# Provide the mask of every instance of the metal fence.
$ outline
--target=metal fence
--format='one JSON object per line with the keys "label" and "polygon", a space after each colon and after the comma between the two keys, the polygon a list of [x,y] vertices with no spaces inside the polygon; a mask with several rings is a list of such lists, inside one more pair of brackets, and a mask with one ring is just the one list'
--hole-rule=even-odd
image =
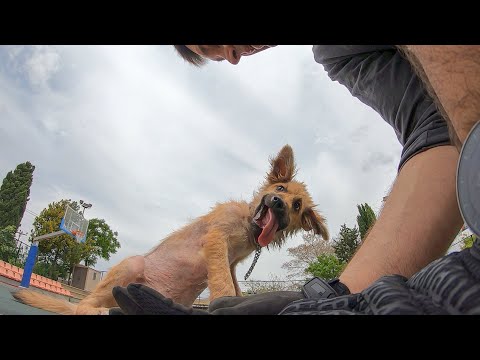
{"label": "metal fence", "polygon": [[4,238],[0,240],[0,259],[5,261],[13,265],[18,266],[23,268],[30,246],[30,244],[23,242],[18,239],[13,239],[9,240]]}
{"label": "metal fence", "polygon": [[[307,279],[284,280],[280,278],[276,280],[256,280],[238,281],[241,290],[244,296],[248,296],[265,292],[278,291],[301,291],[301,287],[306,283]],[[209,293],[208,288],[198,296],[193,306],[196,308],[204,309],[208,307],[209,299]]]}

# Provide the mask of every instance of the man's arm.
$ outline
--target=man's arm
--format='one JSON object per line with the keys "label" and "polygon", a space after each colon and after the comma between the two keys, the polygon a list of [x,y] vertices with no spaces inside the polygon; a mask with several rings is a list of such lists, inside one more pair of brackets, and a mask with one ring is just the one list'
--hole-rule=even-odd
{"label": "man's arm", "polygon": [[470,130],[480,119],[480,46],[476,45],[468,46],[450,45],[434,46],[414,45],[400,46],[409,58],[422,79],[434,93],[433,97],[438,99],[437,105],[445,110],[448,117],[447,121],[451,121],[459,139],[463,143]]}
{"label": "man's arm", "polygon": [[458,208],[455,187],[455,173],[458,160],[458,152],[454,146],[438,146],[417,154],[407,161],[400,171],[377,219],[363,243],[340,276],[340,280],[347,285],[352,293],[361,291],[383,275],[397,274],[409,277],[434,260],[444,255],[463,224]]}
{"label": "man's arm", "polygon": [[314,47],[315,59],[324,66],[331,79],[345,85],[354,96],[377,111],[394,129],[403,148],[399,172],[377,221],[371,229],[362,245],[340,276],[340,280],[348,286],[351,292],[360,292],[383,275],[398,274],[409,277],[429,263],[444,254],[462,225],[462,221],[457,205],[455,187],[455,172],[459,154],[450,143],[447,125],[408,61],[395,47],[356,46],[318,46]]}

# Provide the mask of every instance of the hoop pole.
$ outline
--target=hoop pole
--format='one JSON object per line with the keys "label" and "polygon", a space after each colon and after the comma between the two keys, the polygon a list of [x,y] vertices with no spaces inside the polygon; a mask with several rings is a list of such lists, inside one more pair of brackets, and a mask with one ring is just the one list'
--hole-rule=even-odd
{"label": "hoop pole", "polygon": [[30,281],[33,270],[35,264],[36,258],[38,251],[38,247],[39,241],[56,236],[64,234],[64,230],[55,232],[39,236],[34,238],[31,246],[30,247],[26,262],[24,268],[24,270],[21,282],[20,287],[24,288],[28,288],[30,284]]}
{"label": "hoop pole", "polygon": [[33,269],[38,251],[38,241],[34,241],[30,247],[23,274],[21,282],[20,287],[24,288],[28,288],[30,284],[31,274],[32,276]]}
{"label": "hoop pole", "polygon": [[37,241],[46,239],[52,237],[62,235],[63,235],[66,233],[62,230],[61,230],[47,234],[42,235],[34,238],[33,241]]}

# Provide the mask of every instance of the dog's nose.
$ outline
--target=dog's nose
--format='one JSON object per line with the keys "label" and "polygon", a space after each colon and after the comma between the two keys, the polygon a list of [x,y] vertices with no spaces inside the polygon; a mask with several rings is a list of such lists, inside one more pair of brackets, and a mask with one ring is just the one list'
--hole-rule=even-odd
{"label": "dog's nose", "polygon": [[281,198],[277,197],[278,196],[274,196],[271,198],[272,206],[270,206],[274,209],[282,209],[284,208],[284,204]]}

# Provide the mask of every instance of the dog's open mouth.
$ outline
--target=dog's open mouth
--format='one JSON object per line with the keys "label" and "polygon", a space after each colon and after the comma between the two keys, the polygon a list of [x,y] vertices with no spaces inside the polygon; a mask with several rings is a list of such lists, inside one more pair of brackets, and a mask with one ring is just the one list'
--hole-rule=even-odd
{"label": "dog's open mouth", "polygon": [[279,226],[279,224],[271,208],[263,204],[254,217],[253,220],[262,230],[257,240],[260,246],[264,247],[273,241],[276,232]]}

